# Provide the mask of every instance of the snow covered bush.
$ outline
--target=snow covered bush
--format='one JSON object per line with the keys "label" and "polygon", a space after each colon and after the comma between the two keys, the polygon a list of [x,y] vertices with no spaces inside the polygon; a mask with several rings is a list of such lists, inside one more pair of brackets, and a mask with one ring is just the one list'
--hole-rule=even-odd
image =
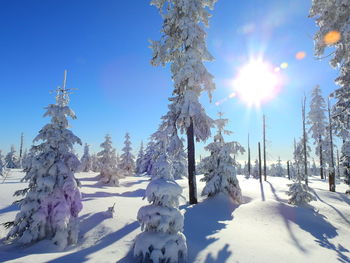
{"label": "snow covered bush", "polygon": [[227,119],[222,119],[220,113],[220,119],[215,121],[218,131],[214,138],[214,142],[206,146],[205,149],[210,152],[210,156],[203,159],[203,163],[204,176],[201,181],[207,182],[202,192],[202,195],[209,196],[213,196],[221,192],[228,194],[237,204],[240,204],[242,200],[242,195],[238,180],[236,176],[236,163],[231,156],[231,153],[235,155],[239,153],[243,154],[245,150],[238,142],[224,142],[223,133],[230,134],[231,132],[224,129],[224,128],[228,121]]}
{"label": "snow covered bush", "polygon": [[131,144],[130,137],[129,133],[126,133],[125,138],[124,144],[124,148],[122,150],[123,154],[119,157],[121,158],[119,165],[120,169],[122,170],[125,175],[129,176],[134,174],[135,170],[135,162],[134,160],[135,158],[132,153],[132,149]]}
{"label": "snow covered bush", "polygon": [[173,263],[180,262],[186,262],[187,256],[187,250],[186,239],[182,232],[184,223],[184,218],[178,208],[179,204],[179,198],[182,192],[182,188],[175,182],[170,171],[170,164],[166,152],[166,143],[163,143],[162,151],[158,152],[157,157],[154,163],[154,175],[146,190],[146,196],[150,205],[141,207],[138,213],[137,218],[144,232],[138,235],[135,240],[134,251],[134,256],[142,262],[162,263],[163,262]]}
{"label": "snow covered bush", "polygon": [[107,134],[105,137],[105,141],[100,145],[103,149],[101,152],[97,153],[98,159],[99,157],[100,171],[100,181],[103,183],[118,186],[119,184],[120,171],[117,167],[117,162],[115,149],[113,149],[110,135]]}
{"label": "snow covered bush", "polygon": [[80,161],[81,161],[81,164],[79,168],[79,171],[84,172],[88,172],[92,170],[92,159],[89,152],[89,145],[87,144],[85,144],[84,149],[84,153]]}
{"label": "snow covered bush", "polygon": [[5,227],[12,227],[7,237],[9,240],[16,240],[21,243],[27,244],[44,239],[49,239],[62,248],[77,242],[79,226],[78,225],[78,215],[82,208],[81,197],[74,174],[80,163],[76,156],[72,152],[72,148],[75,143],[81,144],[81,140],[69,130],[67,117],[76,118],[74,112],[68,107],[69,97],[67,90],[66,91],[65,87],[57,89],[56,104],[52,104],[47,107],[45,115],[51,117],[51,123],[44,126],[34,140],[34,142],[42,142],[35,146],[37,153],[33,160],[30,168],[23,179],[29,183],[27,188],[15,192],[16,197],[23,194],[24,198],[16,202],[20,205],[20,210],[17,214],[14,221],[5,223]]}

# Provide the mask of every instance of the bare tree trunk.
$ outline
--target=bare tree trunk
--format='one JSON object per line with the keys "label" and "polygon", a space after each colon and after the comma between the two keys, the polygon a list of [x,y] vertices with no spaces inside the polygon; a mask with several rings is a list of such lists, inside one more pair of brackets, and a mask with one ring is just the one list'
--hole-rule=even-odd
{"label": "bare tree trunk", "polygon": [[191,118],[191,122],[190,125],[187,129],[187,133],[188,153],[188,172],[189,192],[189,200],[190,204],[196,204],[197,202],[197,191],[196,187],[195,166],[195,150],[194,135],[194,131],[193,122]]}
{"label": "bare tree trunk", "polygon": [[24,136],[22,132],[21,135],[20,147],[20,151],[19,155],[20,159],[22,159],[23,147]]}
{"label": "bare tree trunk", "polygon": [[250,178],[251,172],[251,161],[250,150],[250,146],[249,133],[248,135],[248,175]]}
{"label": "bare tree trunk", "polygon": [[322,146],[322,138],[320,134],[319,139],[319,147],[320,145],[319,149],[320,163],[320,175],[322,180],[324,179],[323,172],[323,155],[322,151],[323,153]]}
{"label": "bare tree trunk", "polygon": [[263,151],[264,167],[264,181],[268,180],[267,179],[267,175],[266,160],[266,130],[265,115],[263,115]]}
{"label": "bare tree trunk", "polygon": [[259,141],[258,146],[259,162],[259,178],[261,184],[262,182],[262,171],[261,156],[261,150],[260,143]]}
{"label": "bare tree trunk", "polygon": [[329,131],[331,151],[331,168],[329,174],[329,190],[333,192],[335,192],[335,168],[334,161],[333,144],[332,125],[331,113],[330,106],[330,102],[328,98],[328,108],[329,126]]}
{"label": "bare tree trunk", "polygon": [[289,161],[287,161],[287,169],[288,179],[290,180],[291,179],[290,174],[290,168]]}
{"label": "bare tree trunk", "polygon": [[303,130],[303,139],[304,157],[304,164],[305,182],[307,186],[308,184],[308,177],[307,160],[307,152],[306,135],[306,127],[305,116],[305,112],[306,98],[304,95],[304,99],[302,105],[302,112]]}
{"label": "bare tree trunk", "polygon": [[337,177],[340,178],[341,177],[340,168],[340,164],[339,151],[337,147]]}

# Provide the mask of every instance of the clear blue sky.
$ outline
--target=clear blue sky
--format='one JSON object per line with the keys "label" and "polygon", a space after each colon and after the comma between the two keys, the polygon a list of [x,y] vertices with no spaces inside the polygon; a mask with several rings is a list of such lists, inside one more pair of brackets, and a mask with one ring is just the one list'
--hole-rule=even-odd
{"label": "clear blue sky", "polygon": [[[147,0],[128,1],[108,0],[49,0],[0,0],[0,110],[1,116],[0,149],[7,152],[12,144],[18,147],[21,132],[25,133],[25,146],[29,148],[32,140],[43,125],[50,120],[42,118],[45,106],[54,102],[54,95],[49,92],[62,83],[63,69],[68,69],[68,87],[78,89],[71,97],[71,106],[79,118],[71,123],[72,129],[83,141],[92,145],[92,151],[98,151],[105,134],[110,133],[118,151],[122,148],[124,132],[130,131],[135,152],[138,148],[141,140],[146,141],[151,133],[158,127],[160,116],[167,111],[167,97],[171,96],[172,86],[169,68],[153,67],[149,63],[151,56],[148,40],[160,38],[161,19],[155,7],[150,6]],[[237,140],[246,146],[247,133],[251,133],[252,152],[255,159],[256,144],[261,138],[261,117],[263,111],[267,116],[267,129],[269,160],[274,162],[280,155],[283,160],[291,158],[293,138],[301,136],[301,120],[300,105],[303,94],[309,95],[311,90],[316,84],[320,84],[325,97],[336,88],[333,80],[338,72],[330,68],[327,60],[319,61],[313,57],[313,33],[317,30],[313,20],[307,17],[311,0],[218,0],[213,13],[207,39],[208,47],[216,60],[206,65],[215,78],[217,89],[214,94],[214,102],[222,100],[232,92],[226,81],[233,78],[239,68],[248,61],[251,56],[263,54],[265,60],[277,66],[286,61],[289,66],[282,72],[286,80],[279,95],[259,110],[251,109],[236,99],[230,99],[218,106],[209,103],[206,95],[201,99],[209,115],[215,118],[218,110],[222,110],[230,121],[229,128],[235,133],[226,140]],[[294,54],[302,50],[308,55],[302,60],[297,60]],[[203,144],[199,144],[197,153],[204,155]]]}

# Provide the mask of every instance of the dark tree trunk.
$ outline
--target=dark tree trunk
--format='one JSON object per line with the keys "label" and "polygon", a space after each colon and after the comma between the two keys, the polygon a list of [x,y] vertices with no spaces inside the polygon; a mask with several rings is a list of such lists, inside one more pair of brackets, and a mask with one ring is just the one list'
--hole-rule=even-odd
{"label": "dark tree trunk", "polygon": [[290,168],[289,161],[287,161],[287,169],[288,179],[290,180],[291,179],[290,174]]}
{"label": "dark tree trunk", "polygon": [[302,105],[302,111],[303,129],[303,139],[304,157],[304,166],[305,182],[307,186],[308,184],[308,176],[307,159],[307,150],[306,135],[305,110],[306,101],[306,97],[305,96]]}
{"label": "dark tree trunk", "polygon": [[260,143],[259,141],[258,146],[259,162],[259,178],[261,184],[262,182],[262,171],[261,156],[261,150]]}
{"label": "dark tree trunk", "polygon": [[195,151],[194,134],[194,130],[193,123],[192,119],[190,125],[187,129],[188,157],[188,172],[189,192],[189,203],[192,204],[197,204],[197,191],[196,187],[195,166]]}
{"label": "dark tree trunk", "polygon": [[268,180],[267,179],[267,175],[266,160],[266,128],[265,119],[265,115],[263,115],[263,151],[264,167],[264,181]]}
{"label": "dark tree trunk", "polygon": [[249,133],[248,135],[248,175],[250,178],[251,172],[251,159],[250,152],[250,148]]}
{"label": "dark tree trunk", "polygon": [[328,98],[328,109],[329,125],[329,129],[331,153],[331,167],[329,175],[329,190],[333,192],[335,192],[336,187],[335,186],[335,170],[334,159],[333,144],[332,125],[331,113],[330,106],[330,102]]}
{"label": "dark tree trunk", "polygon": [[321,179],[324,179],[323,172],[323,155],[322,151],[323,153],[322,144],[322,139],[320,135],[319,138],[319,142],[320,148],[319,148],[320,164],[320,173]]}

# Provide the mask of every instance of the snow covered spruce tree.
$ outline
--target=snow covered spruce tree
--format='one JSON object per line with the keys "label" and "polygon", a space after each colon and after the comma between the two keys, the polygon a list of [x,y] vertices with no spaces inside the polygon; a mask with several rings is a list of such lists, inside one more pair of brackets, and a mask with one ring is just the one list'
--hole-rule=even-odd
{"label": "snow covered spruce tree", "polygon": [[285,175],[285,171],[282,165],[282,161],[281,161],[280,157],[279,157],[276,164],[272,165],[271,168],[271,175],[274,176],[279,177],[283,177]]}
{"label": "snow covered spruce tree", "polygon": [[79,171],[84,172],[88,172],[92,170],[92,159],[89,152],[89,145],[85,143],[83,156],[82,157],[80,161],[81,161],[81,164],[79,168]]}
{"label": "snow covered spruce tree", "polygon": [[174,107],[176,118],[176,125],[179,130],[187,134],[188,166],[189,192],[191,205],[197,203],[197,197],[195,171],[195,148],[194,137],[198,141],[203,141],[210,137],[210,129],[213,123],[212,119],[208,117],[199,101],[199,97],[203,91],[207,91],[211,100],[211,93],[215,88],[213,77],[204,66],[204,62],[213,60],[213,58],[207,49],[205,41],[206,35],[202,25],[208,26],[210,15],[207,8],[213,9],[216,0],[194,0],[190,1],[176,0],[152,0],[151,4],[157,7],[163,19],[162,33],[162,37],[160,41],[152,41],[153,56],[152,63],[154,66],[171,64],[171,71],[174,84],[173,97],[171,101]]}
{"label": "snow covered spruce tree", "polygon": [[144,157],[145,153],[144,152],[143,141],[141,141],[141,143],[140,147],[136,161],[136,165],[135,169],[136,175],[140,175],[144,173],[144,168],[143,170],[142,164]]}
{"label": "snow covered spruce tree", "polygon": [[310,110],[307,117],[308,119],[307,124],[311,125],[310,126],[309,131],[311,134],[311,136],[314,140],[314,145],[316,146],[315,151],[316,155],[319,157],[320,169],[320,173],[321,179],[324,179],[324,166],[323,153],[324,149],[322,148],[323,144],[323,140],[326,135],[326,129],[327,125],[326,118],[326,104],[324,98],[322,97],[321,90],[319,85],[317,85],[312,92],[310,104]]}
{"label": "snow covered spruce tree", "polygon": [[141,225],[143,232],[136,237],[134,248],[134,256],[142,262],[163,263],[169,263],[186,262],[187,256],[187,250],[186,239],[182,232],[184,223],[184,218],[178,208],[179,204],[179,198],[182,192],[182,188],[176,183],[171,173],[170,164],[167,154],[168,142],[168,133],[163,130],[159,130],[152,135],[157,143],[154,153],[153,174],[152,179],[146,190],[146,197],[150,205],[141,207],[138,213],[137,218]]}
{"label": "snow covered spruce tree", "polygon": [[8,152],[5,158],[6,167],[12,169],[17,168],[19,167],[18,162],[19,161],[15,153],[16,153],[14,146],[11,146],[10,152]]}
{"label": "snow covered spruce tree", "polygon": [[242,195],[238,180],[236,176],[236,168],[237,164],[231,156],[231,154],[243,154],[245,150],[238,142],[225,142],[222,134],[231,134],[232,132],[224,129],[229,119],[222,119],[222,113],[219,113],[220,118],[214,121],[217,127],[217,133],[214,137],[214,141],[205,147],[206,150],[210,152],[210,156],[203,159],[204,163],[203,166],[204,172],[204,176],[201,181],[207,182],[201,194],[203,195],[211,197],[221,192],[229,195],[235,203],[240,204],[242,200]]}
{"label": "snow covered spruce tree", "polygon": [[[350,157],[348,149],[350,142],[350,44],[350,2],[339,0],[330,1],[320,0],[313,0],[310,12],[310,17],[315,17],[316,23],[319,28],[314,37],[315,43],[315,55],[321,57],[327,48],[334,48],[334,51],[331,55],[330,65],[334,68],[339,69],[339,75],[335,81],[339,88],[334,91],[331,95],[336,101],[332,111],[332,126],[335,130],[335,134],[343,140],[343,144],[341,156],[341,162],[345,172],[350,170],[349,161]],[[330,191],[335,190],[334,177],[334,171],[330,180]]]}
{"label": "snow covered spruce tree", "polygon": [[129,133],[126,133],[125,138],[124,144],[124,148],[122,150],[123,154],[119,157],[121,158],[119,166],[122,171],[123,171],[125,175],[129,176],[134,174],[135,170],[135,158],[133,154],[132,153],[132,149],[131,144],[130,137]]}
{"label": "snow covered spruce tree", "polygon": [[91,170],[94,172],[100,172],[101,170],[101,166],[100,161],[97,155],[96,154],[92,154],[91,157]]}
{"label": "snow covered spruce tree", "polygon": [[116,186],[119,186],[119,182],[120,172],[118,168],[117,169],[116,153],[114,148],[113,150],[111,136],[107,134],[105,137],[105,141],[99,146],[104,149],[98,153],[97,154],[98,160],[99,158],[100,170],[100,182]]}
{"label": "snow covered spruce tree", "polygon": [[3,158],[2,152],[0,149],[0,176],[3,176],[4,171],[5,167],[5,164]]}
{"label": "snow covered spruce tree", "polygon": [[13,222],[8,222],[4,225],[11,228],[7,238],[11,240],[16,240],[21,243],[27,244],[44,239],[49,239],[62,248],[77,242],[79,226],[78,225],[78,213],[82,210],[81,195],[74,174],[80,163],[76,156],[72,152],[72,148],[75,143],[81,144],[80,139],[69,130],[67,116],[73,119],[77,118],[68,105],[69,101],[69,93],[65,86],[65,80],[63,87],[57,89],[56,104],[50,104],[46,109],[45,117],[47,116],[51,117],[51,123],[44,126],[34,140],[34,142],[42,142],[35,146],[37,153],[31,167],[26,173],[24,180],[29,182],[28,188],[14,192],[16,196],[24,195],[23,199],[17,201],[20,205],[20,209]]}

